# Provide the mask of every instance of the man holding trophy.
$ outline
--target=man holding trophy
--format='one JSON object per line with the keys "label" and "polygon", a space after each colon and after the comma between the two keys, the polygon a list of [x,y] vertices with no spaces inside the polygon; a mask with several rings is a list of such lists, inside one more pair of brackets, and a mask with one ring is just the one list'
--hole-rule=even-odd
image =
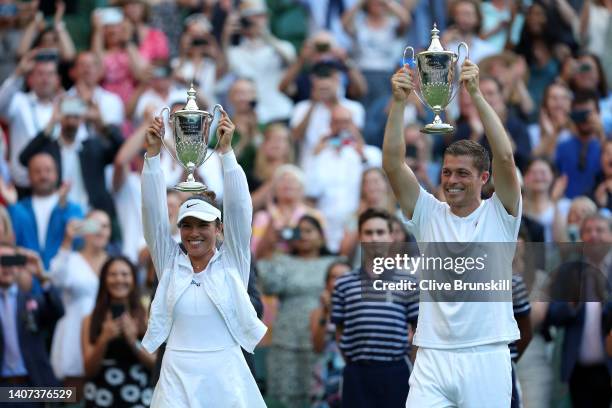
{"label": "man holding trophy", "polygon": [[[481,200],[481,190],[490,177],[488,152],[476,142],[464,140],[453,143],[445,151],[441,177],[446,203],[441,202],[420,186],[415,175],[405,162],[405,145],[403,137],[403,113],[409,95],[414,90],[413,77],[407,64],[395,73],[391,80],[393,97],[385,133],[383,148],[383,166],[406,218],[406,225],[421,243],[450,242],[516,242],[521,216],[521,196],[511,143],[499,118],[484,98],[479,87],[479,69],[467,58],[462,67],[460,81],[467,89],[482,121],[491,150],[495,192],[490,199]],[[509,407],[511,402],[511,363],[508,344],[520,337],[511,302],[426,302],[421,299],[417,329],[412,343],[419,347],[414,368],[409,381],[410,388],[405,407]],[[444,106],[450,95],[453,67],[439,62],[450,60],[440,53],[450,53],[449,51],[428,49],[429,58],[419,59],[418,72],[423,98],[431,106]],[[429,127],[443,134],[451,127],[437,120]],[[511,263],[500,262],[498,267],[511,274]],[[450,72],[449,81],[443,81],[440,72]],[[437,31],[432,38],[432,46],[437,40]],[[431,92],[431,78],[437,79]],[[440,91],[445,85],[447,90],[442,96]],[[457,58],[449,58],[453,65]]]}
{"label": "man holding trophy", "polygon": [[[172,239],[168,223],[165,182],[160,166],[160,152],[163,134],[162,117],[156,117],[146,134],[147,150],[142,176],[142,201],[144,233],[159,281],[146,334],[140,346],[153,353],[163,342],[167,343],[158,383],[153,394],[151,407],[266,407],[262,396],[242,354],[241,347],[251,353],[267,329],[257,317],[247,292],[250,269],[250,246],[252,206],[245,174],[237,162],[230,145],[235,126],[220,106],[221,118],[217,129],[218,151],[221,157],[224,179],[223,224],[220,211],[214,205],[214,198],[207,194],[193,195],[180,206],[178,218],[181,240],[180,245]],[[175,187],[182,191],[205,193],[205,186],[194,180],[193,172],[206,158],[212,114],[197,109],[194,90],[190,89],[186,108],[171,114],[171,127],[173,131],[175,156],[189,172],[188,180]],[[216,242],[223,231],[224,243],[217,249]]]}

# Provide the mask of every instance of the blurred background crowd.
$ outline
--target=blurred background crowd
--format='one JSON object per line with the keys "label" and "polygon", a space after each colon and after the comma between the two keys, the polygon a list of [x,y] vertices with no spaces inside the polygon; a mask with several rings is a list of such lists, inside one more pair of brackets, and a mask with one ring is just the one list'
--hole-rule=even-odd
{"label": "blurred background crowd", "polygon": [[[138,342],[146,329],[147,311],[157,283],[142,233],[140,181],[146,128],[163,107],[183,107],[190,84],[197,90],[199,108],[210,111],[221,102],[237,127],[233,148],[248,178],[254,209],[252,242],[253,284],[249,294],[270,331],[250,362],[269,407],[337,407],[343,362],[334,339],[330,315],[334,280],[360,263],[358,216],[371,207],[392,213],[392,236],[396,242],[412,242],[381,166],[383,133],[391,94],[390,75],[401,66],[403,47],[428,48],[432,24],[437,22],[444,48],[456,51],[460,41],[468,43],[470,59],[480,66],[482,92],[504,123],[511,138],[523,187],[523,219],[520,239],[527,242],[560,243],[564,242],[611,243],[612,177],[612,52],[612,0],[189,0],[0,0],[0,282],[2,329],[0,384],[69,385],[79,389],[80,406],[148,406],[160,360],[143,353]],[[533,337],[516,368],[525,407],[569,406],[568,381],[576,391],[582,382],[593,382],[610,374],[578,373],[573,367],[588,339],[607,336],[606,307],[590,310],[588,322],[552,313],[547,303],[532,301],[528,321]],[[424,187],[443,200],[438,183],[444,148],[457,139],[471,139],[486,144],[483,127],[467,93],[461,88],[444,116],[457,128],[452,135],[432,136],[418,132],[433,116],[415,97],[405,110],[406,161]],[[184,196],[170,188],[186,178],[184,171],[165,150],[161,158],[168,188],[169,222],[178,241],[176,215]],[[215,152],[196,174],[223,201],[221,163]],[[578,330],[578,340],[568,345],[568,333]],[[531,293],[537,279],[525,283]]]}

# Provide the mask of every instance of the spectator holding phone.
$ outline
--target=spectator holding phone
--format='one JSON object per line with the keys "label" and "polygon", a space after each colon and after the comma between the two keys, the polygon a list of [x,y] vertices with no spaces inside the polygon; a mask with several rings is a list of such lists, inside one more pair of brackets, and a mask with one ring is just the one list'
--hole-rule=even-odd
{"label": "spectator holding phone", "polygon": [[304,195],[305,181],[305,175],[298,167],[291,164],[283,164],[275,170],[272,181],[272,192],[265,209],[258,211],[254,214],[252,226],[251,250],[256,259],[269,256],[275,252],[290,253],[289,243],[293,230],[302,216],[310,215],[321,221],[323,218],[320,212],[307,205]]}
{"label": "spectator holding phone", "polygon": [[[267,123],[277,120],[287,120],[291,115],[293,105],[292,101],[278,89],[286,67],[294,61],[296,52],[291,43],[274,37],[270,32],[268,26],[268,10],[263,0],[246,0],[241,2],[239,14],[230,14],[226,20],[223,35],[223,46],[226,51],[230,71],[238,76],[252,79],[256,85],[259,100],[256,108],[259,119],[263,123]],[[239,43],[235,45],[231,44],[231,37],[236,34],[240,36]]]}
{"label": "spectator holding phone", "polygon": [[569,177],[565,197],[572,198],[582,195],[590,195],[595,186],[596,178],[600,171],[601,144],[605,137],[599,113],[598,96],[592,92],[576,94],[572,104],[572,109],[570,116],[575,126],[576,132],[570,139],[558,145],[556,152],[555,163],[561,174],[565,174]]}
{"label": "spectator holding phone", "polygon": [[208,106],[212,106],[217,103],[216,91],[215,87],[218,80],[224,76],[227,70],[227,64],[225,59],[225,55],[221,50],[216,38],[210,32],[209,27],[205,27],[201,24],[191,24],[186,29],[181,36],[180,43],[181,53],[179,57],[172,60],[173,74],[174,79],[186,86],[192,84],[198,92],[198,95],[206,100]]}
{"label": "spectator holding phone", "polygon": [[127,106],[136,88],[137,80],[144,78],[147,62],[141,58],[137,45],[132,41],[129,24],[124,19],[123,11],[117,8],[103,8],[95,11],[92,15],[92,26],[91,49],[102,62],[104,73],[101,84],[103,88],[118,95]]}
{"label": "spectator holding phone", "polygon": [[[116,212],[114,203],[105,183],[105,167],[113,162],[115,156],[123,141],[122,135],[116,126],[104,126],[99,122],[100,130],[93,128],[87,129],[84,124],[88,110],[86,103],[79,98],[71,97],[66,97],[56,102],[53,115],[46,128],[35,137],[22,151],[20,159],[23,164],[27,164],[34,155],[43,152],[50,154],[59,170],[59,180],[70,184],[67,194],[67,199],[79,205],[85,211],[94,208],[103,210],[110,215],[115,223]],[[118,225],[113,230],[113,242],[118,236]],[[56,136],[57,124],[59,124],[59,137]]]}
{"label": "spectator holding phone", "polygon": [[16,0],[11,0],[0,3],[0,36],[3,40],[0,44],[0,82],[3,82],[14,70],[19,60],[17,53],[20,42],[23,35],[23,25],[19,23],[22,19],[21,17],[28,14],[29,10],[32,9],[31,4],[23,3],[19,4]]}
{"label": "spectator holding phone", "polygon": [[71,96],[77,96],[87,104],[87,111],[85,115],[87,123],[97,125],[111,125],[121,126],[125,120],[124,106],[123,102],[117,95],[102,88],[99,84],[102,78],[103,72],[102,62],[95,53],[88,51],[78,53],[74,66],[71,71],[71,75],[74,82],[74,86],[68,90],[67,94]]}
{"label": "spectator holding phone", "polygon": [[32,195],[17,202],[17,193],[13,186],[0,183],[0,194],[8,205],[8,209],[13,225],[19,226],[15,230],[15,236],[16,244],[36,251],[41,257],[45,268],[48,268],[51,260],[57,253],[63,240],[67,223],[73,218],[82,218],[82,210],[78,205],[67,200],[67,193],[69,186],[65,185],[58,189],[58,175],[57,166],[51,154],[41,152],[32,156],[28,164],[30,180],[32,187]]}
{"label": "spectator holding phone", "polygon": [[81,336],[85,373],[88,378],[84,388],[85,407],[114,406],[149,406],[153,392],[150,380],[150,371],[155,363],[155,355],[145,351],[140,341],[146,330],[146,311],[142,305],[137,283],[136,268],[127,258],[120,256],[109,258],[103,265],[100,273],[99,288],[93,312],[84,319],[82,327]]}
{"label": "spectator holding phone", "polygon": [[68,63],[74,60],[76,53],[76,49],[71,37],[66,28],[63,19],[66,7],[65,1],[55,1],[55,13],[53,17],[53,25],[49,27],[46,23],[42,12],[38,12],[26,28],[23,34],[18,51],[18,57],[24,57],[28,51],[33,50],[45,53],[63,63]]}
{"label": "spectator holding phone", "polygon": [[[77,396],[81,398],[85,372],[80,344],[81,325],[84,317],[92,311],[98,290],[100,270],[108,255],[106,248],[109,241],[111,229],[110,220],[107,214],[102,211],[94,210],[88,214],[85,220],[72,220],[67,226],[64,239],[57,255],[53,258],[47,276],[56,288],[61,290],[65,314],[58,322],[55,328],[51,349],[51,363],[55,374],[57,378],[64,381],[64,386],[77,388]],[[73,242],[76,237],[83,237],[85,243],[80,251],[73,251]]]}
{"label": "spectator holding phone", "polygon": [[[247,175],[252,172],[255,162],[256,151],[261,144],[263,138],[256,109],[258,102],[258,97],[255,83],[249,79],[239,79],[234,81],[229,90],[228,99],[229,100],[228,109],[230,113],[232,122],[236,125],[236,129],[234,137],[232,141],[234,151],[238,161]],[[212,146],[216,145],[217,136],[213,136],[210,143]]]}
{"label": "spectator holding phone", "polygon": [[126,18],[129,41],[133,42],[137,47],[141,58],[148,62],[159,60],[165,60],[169,59],[169,46],[167,37],[163,32],[150,26],[147,21],[150,14],[150,7],[147,1],[143,0],[121,0],[116,3],[122,7],[125,18]]}
{"label": "spectator holding phone", "polygon": [[286,237],[290,247],[290,254],[276,254],[271,258],[258,261],[259,276],[264,294],[278,296],[280,303],[279,311],[272,335],[272,344],[268,353],[268,394],[287,406],[306,407],[309,400],[310,381],[316,358],[311,341],[311,336],[308,315],[318,306],[319,298],[325,286],[325,277],[328,267],[336,258],[330,254],[326,247],[323,229],[318,219],[309,215],[304,215],[299,219],[296,227],[291,229]]}
{"label": "spectator holding phone", "polygon": [[[1,242],[0,248],[0,387],[44,387],[59,386],[50,365],[45,342],[44,330],[49,330],[63,313],[61,302],[49,285],[39,296],[32,295],[28,288],[22,288],[19,282],[24,275],[31,280],[32,275],[41,277],[43,268],[41,260],[35,252],[16,248]],[[30,407],[38,407],[42,405],[26,405]],[[8,405],[10,407],[22,404]]]}
{"label": "spectator holding phone", "polygon": [[[20,198],[30,194],[27,167],[19,162],[19,155],[30,140],[46,127],[52,116],[55,99],[61,91],[60,78],[58,74],[58,64],[56,59],[47,59],[48,55],[31,52],[22,58],[14,73],[4,81],[0,89],[0,118],[7,120],[9,124],[10,164],[11,176],[18,190]],[[25,82],[31,91],[25,93],[21,90]]]}

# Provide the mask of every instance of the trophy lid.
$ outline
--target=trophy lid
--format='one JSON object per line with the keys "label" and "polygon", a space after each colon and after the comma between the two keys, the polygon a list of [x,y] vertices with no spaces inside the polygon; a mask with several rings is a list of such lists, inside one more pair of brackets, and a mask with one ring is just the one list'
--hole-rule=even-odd
{"label": "trophy lid", "polygon": [[433,24],[433,28],[431,31],[431,41],[429,47],[427,51],[439,52],[443,52],[445,51],[440,41],[439,35],[440,31],[437,28],[437,24],[435,23]]}
{"label": "trophy lid", "polygon": [[196,99],[196,92],[194,88],[193,87],[193,82],[190,86],[190,88],[187,92],[188,97],[187,98],[187,102],[183,110],[192,111],[199,111],[199,107],[197,106]]}

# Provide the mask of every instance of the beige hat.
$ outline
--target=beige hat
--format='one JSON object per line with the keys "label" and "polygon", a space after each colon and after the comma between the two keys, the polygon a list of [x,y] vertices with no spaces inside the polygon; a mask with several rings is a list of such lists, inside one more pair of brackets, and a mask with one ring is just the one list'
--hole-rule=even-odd
{"label": "beige hat", "polygon": [[263,0],[243,0],[240,5],[239,10],[240,8],[240,17],[249,17],[255,15],[267,14],[268,12],[267,6]]}

